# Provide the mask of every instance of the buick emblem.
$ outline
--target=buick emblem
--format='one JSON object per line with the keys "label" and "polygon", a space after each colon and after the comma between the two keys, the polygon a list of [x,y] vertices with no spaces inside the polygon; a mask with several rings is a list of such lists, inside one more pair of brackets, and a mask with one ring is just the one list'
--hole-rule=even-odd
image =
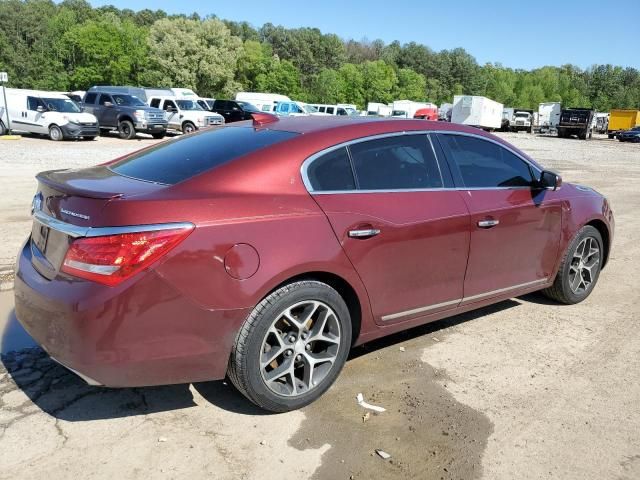
{"label": "buick emblem", "polygon": [[32,216],[36,211],[40,211],[42,207],[42,203],[43,199],[42,193],[38,192],[34,197],[32,201],[31,212]]}

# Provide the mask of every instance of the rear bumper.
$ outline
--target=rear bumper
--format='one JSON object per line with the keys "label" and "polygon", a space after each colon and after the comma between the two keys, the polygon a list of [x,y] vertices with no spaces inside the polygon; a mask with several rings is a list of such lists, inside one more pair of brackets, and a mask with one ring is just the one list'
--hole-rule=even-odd
{"label": "rear bumper", "polygon": [[248,314],[248,309],[228,310],[206,310],[178,292],[152,270],[140,274],[116,287],[107,287],[94,283],[60,276],[48,281],[34,269],[31,263],[31,252],[28,241],[19,254],[15,284],[15,305],[17,318],[31,336],[57,361],[79,375],[89,383],[115,387],[128,387],[197,382],[224,378],[231,349],[237,331]]}

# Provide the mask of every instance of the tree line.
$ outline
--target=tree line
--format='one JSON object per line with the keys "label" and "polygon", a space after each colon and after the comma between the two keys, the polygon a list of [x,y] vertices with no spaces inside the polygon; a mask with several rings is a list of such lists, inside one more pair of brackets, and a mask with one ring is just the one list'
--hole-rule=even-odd
{"label": "tree line", "polygon": [[550,66],[529,70],[508,68],[496,63],[478,64],[474,57],[461,48],[435,51],[423,44],[344,39],[316,28],[289,29],[268,23],[257,29],[248,23],[222,20],[214,16],[170,15],[163,11],[120,9],[110,6],[94,8],[84,0],[65,0],[59,3],[48,0],[0,0],[0,71],[8,71],[12,87],[64,91],[83,90],[99,84],[192,88],[202,96],[229,97],[242,90],[281,93],[299,100],[316,103],[354,103],[363,109],[369,101],[387,103],[399,98],[440,103],[451,102],[455,94],[484,95],[508,106],[532,108],[545,101],[560,101],[567,106],[593,107],[602,112],[615,108],[640,108],[640,71],[636,68],[597,64],[584,70],[572,65]]}

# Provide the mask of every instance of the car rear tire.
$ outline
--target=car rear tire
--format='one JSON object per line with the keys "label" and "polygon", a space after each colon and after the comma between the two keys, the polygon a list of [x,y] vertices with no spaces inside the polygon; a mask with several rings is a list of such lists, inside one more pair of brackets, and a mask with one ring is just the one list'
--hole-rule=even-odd
{"label": "car rear tire", "polygon": [[183,123],[182,128],[182,132],[185,134],[189,134],[195,132],[197,129],[195,125],[191,122],[188,121]]}
{"label": "car rear tire", "polygon": [[53,141],[59,141],[63,140],[64,136],[62,131],[59,126],[55,125],[51,125],[49,128],[49,138]]}
{"label": "car rear tire", "polygon": [[2,121],[0,121],[0,136],[2,136],[6,135],[8,131],[7,130]]}
{"label": "car rear tire", "polygon": [[136,135],[136,131],[132,122],[128,120],[124,120],[119,122],[118,127],[118,133],[120,138],[128,140],[134,139]]}
{"label": "car rear tire", "polygon": [[237,334],[230,358],[228,369],[228,376],[239,391],[259,407],[272,412],[284,412],[300,408],[316,400],[332,385],[345,363],[351,344],[351,320],[348,308],[342,297],[329,285],[316,281],[309,280],[288,284],[271,293],[255,307]]}
{"label": "car rear tire", "polygon": [[600,232],[595,228],[589,225],[582,228],[576,235],[568,247],[552,286],[542,291],[545,296],[564,304],[575,304],[584,300],[591,294],[598,280],[604,256],[603,241]]}

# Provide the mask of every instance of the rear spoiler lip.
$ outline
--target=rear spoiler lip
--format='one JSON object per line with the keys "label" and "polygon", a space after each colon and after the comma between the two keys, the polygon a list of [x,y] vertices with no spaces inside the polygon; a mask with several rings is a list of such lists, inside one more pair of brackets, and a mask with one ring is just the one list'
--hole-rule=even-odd
{"label": "rear spoiler lip", "polygon": [[38,173],[35,178],[44,185],[61,191],[67,194],[91,198],[108,200],[109,199],[117,198],[123,196],[123,193],[117,192],[104,192],[80,188],[76,187],[72,184],[67,182],[63,183],[52,179],[49,175],[53,173],[64,171],[66,169],[59,169],[57,170],[51,170]]}

